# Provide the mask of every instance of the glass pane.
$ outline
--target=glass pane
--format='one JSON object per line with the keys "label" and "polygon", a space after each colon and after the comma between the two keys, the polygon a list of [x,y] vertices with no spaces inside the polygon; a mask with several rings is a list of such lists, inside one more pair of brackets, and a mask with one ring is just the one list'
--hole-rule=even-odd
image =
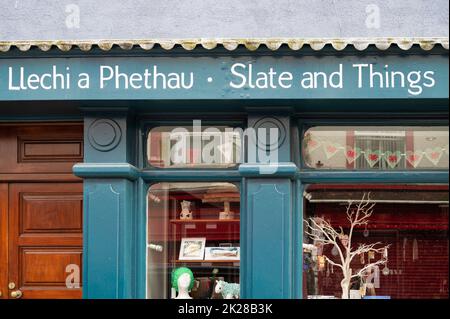
{"label": "glass pane", "polygon": [[378,126],[371,127],[367,126],[355,127],[319,126],[308,129],[303,139],[303,156],[305,164],[310,168],[323,169],[358,169],[371,170],[434,169],[449,169],[449,138],[448,127],[422,127]]}
{"label": "glass pane", "polygon": [[449,241],[448,237],[449,215],[448,205],[449,201],[448,185],[310,185],[304,193],[305,203],[305,216],[303,254],[304,263],[303,276],[303,294],[305,298],[360,298],[421,299],[448,298],[449,260]]}
{"label": "glass pane", "polygon": [[230,292],[235,299],[239,294],[240,236],[240,197],[238,188],[234,185],[229,183],[161,183],[153,185],[150,189],[148,195],[148,227],[147,260],[147,297],[153,299],[178,298],[182,299],[190,297],[196,299],[222,299],[225,292]]}
{"label": "glass pane", "polygon": [[148,135],[147,155],[149,164],[155,167],[164,168],[223,168],[232,167],[239,163],[241,158],[241,142],[239,130],[224,126],[206,127],[189,127],[162,126],[153,128]]}

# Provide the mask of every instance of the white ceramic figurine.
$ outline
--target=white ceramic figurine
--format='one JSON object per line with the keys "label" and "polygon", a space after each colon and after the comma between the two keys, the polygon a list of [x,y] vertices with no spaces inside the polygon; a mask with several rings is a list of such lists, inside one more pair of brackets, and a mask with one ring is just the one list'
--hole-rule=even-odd
{"label": "white ceramic figurine", "polygon": [[240,285],[236,283],[228,283],[224,281],[221,280],[217,281],[216,279],[215,293],[221,293],[224,299],[238,299],[240,295]]}
{"label": "white ceramic figurine", "polygon": [[189,220],[193,219],[192,213],[190,210],[190,208],[191,202],[183,200],[180,204],[182,209],[180,215],[180,219],[185,220]]}

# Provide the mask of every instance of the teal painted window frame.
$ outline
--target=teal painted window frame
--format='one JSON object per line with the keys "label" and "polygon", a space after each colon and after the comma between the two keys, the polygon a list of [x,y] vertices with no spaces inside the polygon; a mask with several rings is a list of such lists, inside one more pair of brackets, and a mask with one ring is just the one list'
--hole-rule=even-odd
{"label": "teal painted window frame", "polygon": [[[419,114],[414,116],[410,116],[398,114],[372,114],[368,113],[363,116],[355,116],[339,120],[335,120],[343,114],[335,114],[335,118],[330,118],[328,114],[326,118],[320,118],[302,119],[297,121],[299,133],[299,145],[294,150],[295,162],[301,172],[311,172],[326,171],[311,168],[306,165],[301,156],[301,151],[303,147],[303,137],[306,131],[311,128],[317,126],[448,126],[449,125],[448,114]],[[339,169],[327,169],[326,172],[349,172],[366,173],[373,172],[373,170],[359,170]],[[449,171],[447,170],[424,169],[426,170],[397,170],[394,172],[427,172],[431,171],[436,172]],[[383,173],[382,169],[376,173]]]}
{"label": "teal painted window frame", "polygon": [[[200,168],[160,168],[151,166],[147,160],[147,140],[148,134],[152,128],[160,126],[179,126],[192,125],[192,120],[185,117],[175,120],[168,121],[149,118],[144,118],[139,122],[138,155],[138,165],[140,169],[140,178],[138,182],[138,187],[137,198],[138,206],[136,222],[136,226],[137,231],[135,239],[137,252],[136,257],[136,294],[138,298],[146,298],[147,282],[147,205],[146,199],[149,190],[152,185],[164,182],[216,182],[218,181],[232,183],[238,187],[241,199],[240,211],[241,217],[244,212],[244,208],[242,204],[242,199],[244,195],[244,186],[243,179],[238,172],[239,164],[233,167],[227,168],[214,168],[210,169]],[[208,120],[202,120],[202,125],[228,125],[234,127],[239,127],[244,129],[246,124],[244,120],[223,120],[216,118],[212,115]],[[240,248],[241,252],[240,269],[240,281],[243,282],[242,263],[246,261],[242,258],[245,256],[245,238],[241,230],[240,239]],[[240,228],[245,230],[244,219],[241,219]],[[244,150],[241,156],[245,156]],[[241,293],[244,298],[245,294]]]}
{"label": "teal painted window frame", "polygon": [[331,125],[335,126],[354,125],[365,126],[373,125],[434,126],[449,126],[448,114],[438,114],[422,113],[413,115],[401,114],[367,114],[363,116],[357,116],[342,118],[342,114],[335,114],[328,114],[321,117],[313,114],[301,119],[297,118],[293,135],[299,139],[293,139],[293,144],[298,143],[293,149],[293,159],[299,170],[296,176],[296,188],[294,213],[298,218],[294,225],[295,237],[294,250],[298,255],[294,255],[295,268],[294,275],[296,291],[296,298],[303,298],[302,286],[303,266],[302,253],[303,235],[303,213],[304,203],[303,192],[308,185],[325,183],[346,184],[364,183],[393,184],[397,183],[420,184],[449,184],[449,170],[400,170],[396,171],[332,169],[320,170],[307,167],[302,158],[301,153],[304,133],[313,126]]}
{"label": "teal painted window frame", "polygon": [[[292,261],[294,269],[292,283],[294,291],[293,298],[302,298],[302,283],[303,267],[302,252],[303,230],[303,191],[308,184],[331,183],[339,183],[344,184],[368,182],[373,183],[423,183],[444,184],[449,182],[448,170],[419,170],[379,171],[353,170],[338,169],[330,170],[317,170],[305,167],[301,161],[301,141],[303,134],[309,127],[319,125],[403,125],[414,126],[425,125],[448,126],[448,119],[442,114],[418,114],[411,116],[400,114],[394,116],[383,113],[375,116],[367,115],[342,118],[343,113],[320,116],[313,114],[309,114],[301,119],[296,116],[292,116],[293,125],[292,130],[291,159],[299,169],[297,173],[292,179],[292,186],[295,191],[292,199],[293,205],[294,223],[292,227],[294,234],[293,252]],[[146,298],[146,277],[147,204],[145,199],[150,186],[156,183],[184,181],[199,182],[206,182],[223,181],[237,184],[240,190],[241,202],[240,214],[245,214],[245,177],[241,176],[238,170],[239,165],[235,167],[224,169],[169,169],[150,167],[146,166],[146,141],[148,132],[151,127],[163,125],[180,125],[188,123],[185,118],[178,121],[160,121],[152,119],[143,119],[139,126],[138,164],[141,169],[137,197],[138,207],[136,242],[137,251],[136,258],[136,294],[138,298]],[[251,270],[245,267],[246,246],[245,237],[241,230],[241,260],[240,273],[242,287],[247,287]],[[213,121],[217,124],[239,123],[239,121],[224,122]],[[245,225],[245,221],[241,219],[241,229],[245,229],[250,225]],[[242,297],[252,297],[247,295],[243,288]]]}
{"label": "teal painted window frame", "polygon": [[[229,126],[233,128],[245,128],[244,120],[224,120],[213,115],[207,119],[197,118],[186,119],[186,117],[175,120],[145,119],[141,121],[140,128],[140,136],[139,147],[142,147],[142,151],[139,155],[139,166],[144,171],[154,171],[158,170],[163,171],[167,170],[174,171],[193,170],[197,171],[206,170],[218,171],[222,170],[226,171],[237,170],[239,166],[239,163],[232,167],[226,168],[192,168],[188,169],[180,168],[164,168],[152,166],[147,160],[148,151],[146,142],[150,131],[154,128],[162,126],[176,126],[185,127],[191,126],[193,120],[202,120],[202,126],[212,126],[216,125],[221,126]],[[242,149],[241,159],[245,159],[245,151]]]}

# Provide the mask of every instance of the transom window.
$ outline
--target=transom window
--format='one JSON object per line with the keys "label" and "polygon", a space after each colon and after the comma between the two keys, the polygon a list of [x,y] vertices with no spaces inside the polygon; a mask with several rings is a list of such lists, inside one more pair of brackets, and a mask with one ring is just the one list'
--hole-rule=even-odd
{"label": "transom window", "polygon": [[148,135],[147,148],[147,161],[151,166],[159,168],[227,168],[236,166],[241,160],[241,141],[239,129],[226,126],[216,126],[212,127],[204,126],[161,126],[151,129]]}
{"label": "transom window", "polygon": [[414,127],[392,126],[353,127],[337,126],[317,126],[306,131],[303,138],[303,159],[307,167],[318,169],[364,169],[377,170],[418,169],[449,169],[449,140],[448,127]]}

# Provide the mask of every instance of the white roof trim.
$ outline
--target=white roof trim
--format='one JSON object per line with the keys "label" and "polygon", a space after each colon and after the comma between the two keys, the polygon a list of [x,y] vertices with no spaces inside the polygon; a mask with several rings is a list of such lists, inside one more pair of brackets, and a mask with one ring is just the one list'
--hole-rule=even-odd
{"label": "white roof trim", "polygon": [[53,48],[57,48],[62,51],[69,51],[74,48],[78,48],[83,51],[88,51],[96,46],[105,51],[109,51],[113,46],[117,46],[124,50],[130,50],[137,47],[146,50],[152,50],[157,44],[166,50],[170,50],[178,45],[182,47],[186,50],[192,50],[200,46],[209,50],[222,46],[226,49],[231,51],[243,46],[253,52],[263,45],[269,49],[275,51],[283,45],[287,45],[291,50],[299,50],[308,46],[317,52],[327,46],[332,46],[335,50],[339,51],[344,49],[348,46],[352,46],[357,50],[362,51],[373,45],[380,50],[388,50],[392,45],[396,45],[403,50],[408,50],[414,45],[419,45],[421,49],[427,51],[432,49],[437,45],[442,46],[445,50],[449,49],[449,38],[435,37],[437,38],[350,38],[338,39],[316,38],[262,38],[240,39],[208,39],[204,38],[194,39],[159,39],[137,40],[85,40],[63,41],[52,40],[46,41],[0,41],[0,52],[7,52],[13,48],[17,48],[21,51],[29,51],[32,47],[36,47],[43,51],[47,51]]}

